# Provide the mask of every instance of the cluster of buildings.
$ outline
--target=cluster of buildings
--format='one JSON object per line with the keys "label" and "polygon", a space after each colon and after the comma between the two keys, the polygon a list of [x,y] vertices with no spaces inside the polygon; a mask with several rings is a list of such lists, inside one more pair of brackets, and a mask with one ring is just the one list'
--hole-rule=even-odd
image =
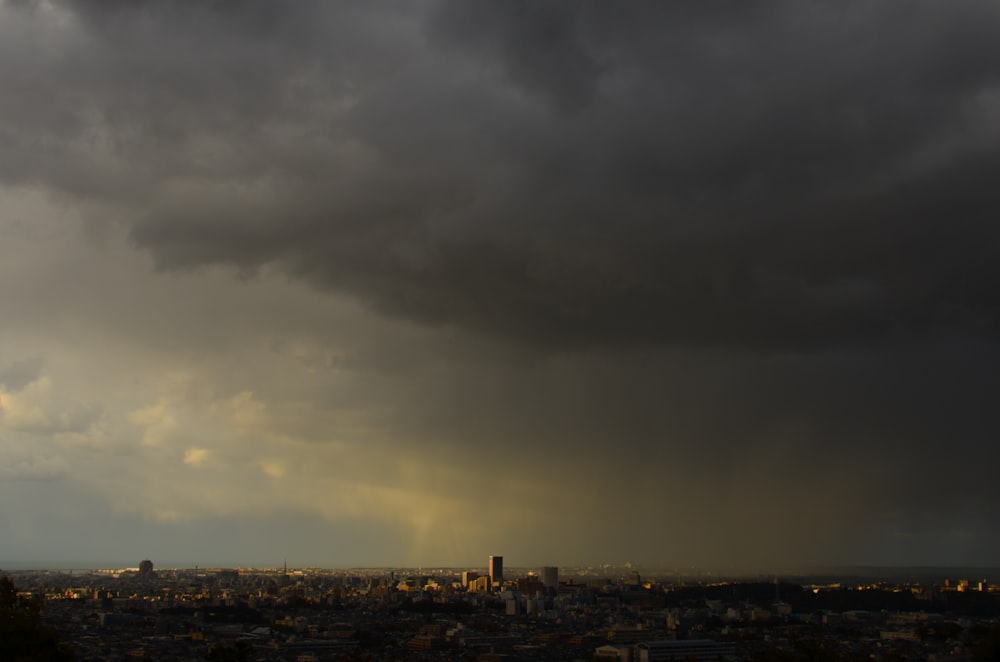
{"label": "cluster of buildings", "polygon": [[980,591],[882,583],[864,586],[782,584],[685,581],[675,577],[643,579],[630,568],[505,570],[502,556],[491,556],[485,570],[436,569],[260,570],[214,568],[157,570],[146,560],[137,569],[66,573],[47,571],[9,573],[21,592],[43,603],[42,615],[76,650],[79,660],[186,660],[210,657],[261,661],[372,660],[622,660],[628,662],[693,660],[817,659],[817,650],[833,657],[879,660],[920,658],[944,662],[968,661],[979,642],[988,637],[1000,616],[1000,602],[983,581]]}

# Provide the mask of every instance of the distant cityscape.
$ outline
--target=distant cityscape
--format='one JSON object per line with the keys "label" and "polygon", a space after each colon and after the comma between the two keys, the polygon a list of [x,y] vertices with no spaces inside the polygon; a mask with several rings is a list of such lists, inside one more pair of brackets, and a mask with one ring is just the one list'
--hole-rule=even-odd
{"label": "distant cityscape", "polygon": [[938,662],[986,659],[992,649],[1000,652],[1000,594],[993,581],[1000,571],[988,568],[853,568],[803,575],[722,576],[715,572],[690,569],[647,570],[630,563],[586,567],[546,566],[527,568],[506,565],[503,555],[489,555],[485,566],[465,568],[354,568],[348,569],[207,567],[161,568],[148,558],[131,567],[76,570],[8,568],[1,573],[16,585],[18,600],[38,607],[41,618],[78,660],[175,660],[210,659],[311,662],[321,660],[626,660],[879,660],[924,659]]}

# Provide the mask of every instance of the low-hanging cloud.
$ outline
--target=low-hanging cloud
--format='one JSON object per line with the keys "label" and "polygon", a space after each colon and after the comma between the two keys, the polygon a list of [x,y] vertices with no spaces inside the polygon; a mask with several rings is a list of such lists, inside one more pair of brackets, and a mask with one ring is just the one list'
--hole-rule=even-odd
{"label": "low-hanging cloud", "polygon": [[639,343],[658,346],[815,347],[953,336],[989,336],[996,328],[994,229],[986,211],[995,207],[997,75],[989,66],[999,14],[981,3],[744,3],[731,14],[639,3],[622,11],[595,3],[424,3],[333,7],[307,2],[280,11],[266,3],[179,6],[153,3],[38,5],[3,9],[50,44],[17,43],[31,62],[1,68],[7,89],[17,90],[0,109],[5,129],[1,175],[124,206],[134,242],[166,269],[224,262],[248,270],[272,262],[320,287],[347,293],[384,313],[463,327],[545,347]]}

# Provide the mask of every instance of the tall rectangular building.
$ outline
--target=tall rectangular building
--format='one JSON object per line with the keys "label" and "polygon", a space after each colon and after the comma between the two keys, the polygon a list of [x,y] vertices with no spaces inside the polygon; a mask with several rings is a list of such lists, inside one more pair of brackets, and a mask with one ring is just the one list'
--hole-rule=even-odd
{"label": "tall rectangular building", "polygon": [[494,586],[502,585],[503,581],[503,556],[491,556],[489,558],[489,574],[491,581]]}
{"label": "tall rectangular building", "polygon": [[542,582],[546,588],[554,589],[558,589],[558,567],[542,567]]}

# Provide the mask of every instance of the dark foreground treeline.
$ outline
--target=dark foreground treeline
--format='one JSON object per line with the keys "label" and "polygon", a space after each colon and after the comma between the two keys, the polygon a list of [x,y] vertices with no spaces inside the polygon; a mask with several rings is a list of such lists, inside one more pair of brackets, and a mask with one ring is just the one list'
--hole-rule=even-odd
{"label": "dark foreground treeline", "polygon": [[14,662],[57,661],[73,659],[72,649],[60,642],[59,636],[55,630],[42,624],[39,604],[19,596],[13,583],[9,578],[0,576],[0,660]]}

